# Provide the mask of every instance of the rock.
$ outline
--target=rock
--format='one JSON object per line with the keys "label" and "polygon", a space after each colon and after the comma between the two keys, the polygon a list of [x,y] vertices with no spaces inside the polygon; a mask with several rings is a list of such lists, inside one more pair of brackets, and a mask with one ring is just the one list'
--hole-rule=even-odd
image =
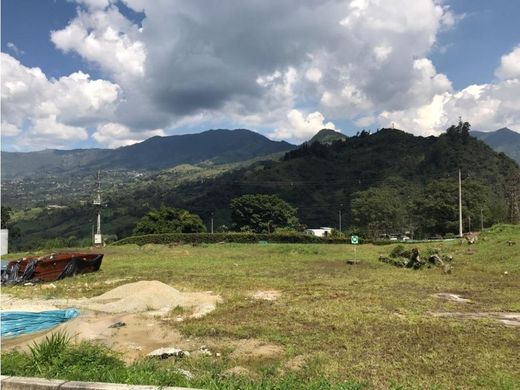
{"label": "rock", "polygon": [[189,380],[193,379],[194,376],[193,375],[190,371],[180,368],[175,368],[176,371],[182,375],[187,379]]}
{"label": "rock", "polygon": [[511,246],[516,245],[516,242],[511,240],[509,241],[507,241],[508,246]]}
{"label": "rock", "polygon": [[507,275],[509,274],[508,271],[503,271],[505,272],[502,274]]}
{"label": "rock", "polygon": [[191,354],[187,351],[184,351],[180,349],[176,348],[159,348],[147,354],[147,356],[152,357],[161,357],[159,358],[164,359],[174,356],[172,357],[180,358],[187,357]]}
{"label": "rock", "polygon": [[452,268],[450,264],[445,263],[443,267],[443,273],[446,274],[451,274],[452,270]]}
{"label": "rock", "polygon": [[346,263],[350,265],[356,265],[360,263],[360,261],[358,260],[354,260],[348,259],[350,260],[346,260]]}
{"label": "rock", "polygon": [[212,352],[205,346],[201,346],[198,351],[201,355],[210,356],[212,356]]}
{"label": "rock", "polygon": [[406,265],[407,268],[419,269],[420,268],[425,264],[420,258],[419,256],[419,252],[417,248],[412,248],[412,253],[410,259]]}
{"label": "rock", "polygon": [[433,254],[428,258],[428,262],[435,265],[436,266],[443,266],[444,264],[443,260],[440,258],[438,254]]}
{"label": "rock", "polygon": [[126,326],[126,323],[119,321],[109,326],[109,328],[116,328],[116,329]]}

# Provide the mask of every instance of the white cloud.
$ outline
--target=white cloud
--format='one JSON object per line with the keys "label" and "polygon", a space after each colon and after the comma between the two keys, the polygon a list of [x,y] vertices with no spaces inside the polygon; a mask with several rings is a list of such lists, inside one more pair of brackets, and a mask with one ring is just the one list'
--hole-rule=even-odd
{"label": "white cloud", "polygon": [[312,67],[306,71],[305,76],[307,79],[308,80],[312,82],[317,83],[321,80],[322,76],[323,76],[321,71],[318,68]]}
{"label": "white cloud", "polygon": [[139,28],[123,16],[115,6],[106,7],[109,1],[88,1],[92,8],[87,12],[80,10],[77,17],[70,22],[64,29],[51,32],[51,39],[57,48],[65,52],[75,51],[85,59],[98,64],[104,69],[116,74],[127,74],[131,76],[142,76],[144,72],[144,63],[146,59],[145,45],[139,40],[140,33]]}
{"label": "white cloud", "polygon": [[470,123],[478,130],[491,131],[506,126],[518,131],[520,127],[520,84],[520,79],[513,79],[499,82],[495,84],[486,84],[469,86],[461,91],[453,93],[448,92],[434,96],[430,102],[421,106],[399,111],[383,111],[374,122],[380,126],[389,127],[393,122],[396,127],[422,135],[437,135],[443,131],[452,124],[457,122],[459,116]]}
{"label": "white cloud", "polygon": [[507,79],[520,78],[520,44],[511,52],[501,57],[501,62],[500,67],[496,70],[495,74],[498,78],[503,79]]}
{"label": "white cloud", "polygon": [[84,128],[75,126],[70,126],[56,121],[56,115],[51,114],[45,117],[39,118],[34,118],[32,121],[31,135],[36,135],[40,138],[47,138],[59,140],[84,140],[88,138],[88,134]]}
{"label": "white cloud", "polygon": [[335,125],[331,122],[324,123],[325,117],[319,112],[314,112],[307,115],[298,110],[294,109],[287,114],[287,122],[270,134],[271,137],[275,139],[288,139],[296,141],[305,141],[309,139],[320,130],[325,128],[335,130],[337,130]]}
{"label": "white cloud", "polygon": [[17,56],[23,55],[25,52],[17,47],[14,43],[10,42],[7,43],[7,48],[8,48]]}
{"label": "white cloud", "polygon": [[1,83],[2,121],[8,124],[4,129],[4,136],[18,136],[17,141],[23,142],[26,147],[41,148],[51,144],[56,140],[62,141],[85,140],[88,136],[85,128],[111,116],[119,99],[120,89],[117,85],[105,80],[91,80],[88,74],[78,72],[56,79],[48,79],[40,68],[28,68],[12,57],[5,53],[1,53]]}
{"label": "white cloud", "polygon": [[93,138],[102,145],[111,148],[116,148],[121,146],[125,146],[140,142],[152,136],[165,136],[164,130],[160,129],[151,130],[134,133],[127,127],[118,123],[106,123],[98,126],[96,132],[93,133]]}
{"label": "white cloud", "polygon": [[2,120],[1,125],[1,135],[5,137],[6,136],[14,136],[18,135],[21,131],[18,127],[12,124]]}

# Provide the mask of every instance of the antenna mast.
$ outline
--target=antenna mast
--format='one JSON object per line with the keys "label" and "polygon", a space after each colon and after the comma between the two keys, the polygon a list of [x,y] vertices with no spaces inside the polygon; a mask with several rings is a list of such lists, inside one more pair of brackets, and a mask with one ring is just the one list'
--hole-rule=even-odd
{"label": "antenna mast", "polygon": [[101,209],[102,205],[101,198],[101,189],[100,172],[98,169],[96,185],[97,183],[96,194],[93,203],[94,206],[97,206],[97,225],[96,232],[94,235],[94,246],[103,246],[103,240],[101,230]]}

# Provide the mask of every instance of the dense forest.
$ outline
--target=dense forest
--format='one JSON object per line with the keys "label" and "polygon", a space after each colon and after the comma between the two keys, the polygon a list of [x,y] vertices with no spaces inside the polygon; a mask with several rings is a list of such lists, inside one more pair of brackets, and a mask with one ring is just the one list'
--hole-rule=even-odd
{"label": "dense forest", "polygon": [[[400,234],[408,232],[416,237],[427,237],[440,234],[458,233],[458,170],[462,172],[464,231],[480,229],[481,215],[485,226],[498,222],[519,222],[520,177],[518,164],[503,154],[494,152],[490,147],[470,135],[468,123],[459,123],[438,137],[417,137],[396,129],[382,129],[373,134],[363,131],[355,136],[326,143],[316,142],[306,143],[288,153],[280,160],[259,161],[244,167],[226,172],[216,177],[191,181],[181,185],[170,185],[167,179],[150,181],[143,185],[106,194],[108,207],[103,211],[103,231],[114,239],[130,235],[139,219],[152,208],[158,208],[162,205],[186,209],[200,216],[206,224],[213,215],[216,229],[230,229],[230,201],[244,194],[275,194],[296,208],[300,223],[309,227],[329,226],[337,228],[341,211],[343,231],[355,230],[366,236],[378,237],[384,234]],[[92,207],[87,205],[71,204],[68,208],[55,210],[41,210],[33,217],[17,221],[21,234],[19,244],[23,247],[34,247],[57,237],[71,241],[90,237],[94,214]]]}

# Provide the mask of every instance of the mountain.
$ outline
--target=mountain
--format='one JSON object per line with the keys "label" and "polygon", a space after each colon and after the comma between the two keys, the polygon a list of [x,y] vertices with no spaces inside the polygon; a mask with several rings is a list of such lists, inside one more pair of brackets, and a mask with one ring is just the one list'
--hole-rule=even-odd
{"label": "mountain", "polygon": [[177,135],[164,137],[156,136],[139,143],[114,149],[43,150],[43,151],[22,153],[14,152],[2,152],[2,177],[16,177],[46,174],[74,174],[80,172],[92,172],[98,169],[157,170],[176,166],[182,164],[195,164],[200,163],[223,164],[252,159],[257,157],[292,150],[295,146],[283,141],[273,141],[258,133],[246,129],[228,130],[210,130],[196,134]]}
{"label": "mountain", "polygon": [[[173,185],[168,178],[143,181],[131,188],[120,188],[105,195],[109,206],[103,213],[104,233],[115,235],[119,238],[129,235],[138,220],[147,210],[164,205],[183,208],[199,214],[206,222],[213,215],[215,226],[231,226],[229,206],[231,199],[244,194],[276,194],[297,208],[300,221],[309,227],[324,226],[337,226],[338,212],[342,211],[343,227],[372,226],[359,216],[359,208],[367,208],[375,218],[383,218],[387,221],[401,221],[398,229],[392,225],[384,231],[411,230],[424,237],[440,233],[457,232],[458,170],[462,169],[464,217],[479,222],[482,209],[486,226],[497,221],[505,221],[509,219],[508,193],[508,184],[517,185],[509,178],[520,169],[513,160],[492,150],[489,146],[462,132],[450,131],[438,137],[417,137],[396,129],[382,129],[373,134],[365,132],[331,144],[305,143],[296,149],[290,151],[280,160],[259,161],[216,176]],[[22,231],[23,246],[30,247],[56,237],[89,238],[94,211],[91,207],[75,204],[66,209],[46,210],[16,223]]]}
{"label": "mountain", "polygon": [[311,144],[315,142],[319,142],[323,144],[330,144],[336,141],[343,141],[349,138],[345,135],[341,133],[331,129],[322,129],[316,134],[307,142]]}
{"label": "mountain", "polygon": [[520,134],[508,128],[502,128],[492,132],[473,131],[469,133],[476,138],[481,140],[498,152],[501,152],[507,155],[519,163],[520,163]]}

